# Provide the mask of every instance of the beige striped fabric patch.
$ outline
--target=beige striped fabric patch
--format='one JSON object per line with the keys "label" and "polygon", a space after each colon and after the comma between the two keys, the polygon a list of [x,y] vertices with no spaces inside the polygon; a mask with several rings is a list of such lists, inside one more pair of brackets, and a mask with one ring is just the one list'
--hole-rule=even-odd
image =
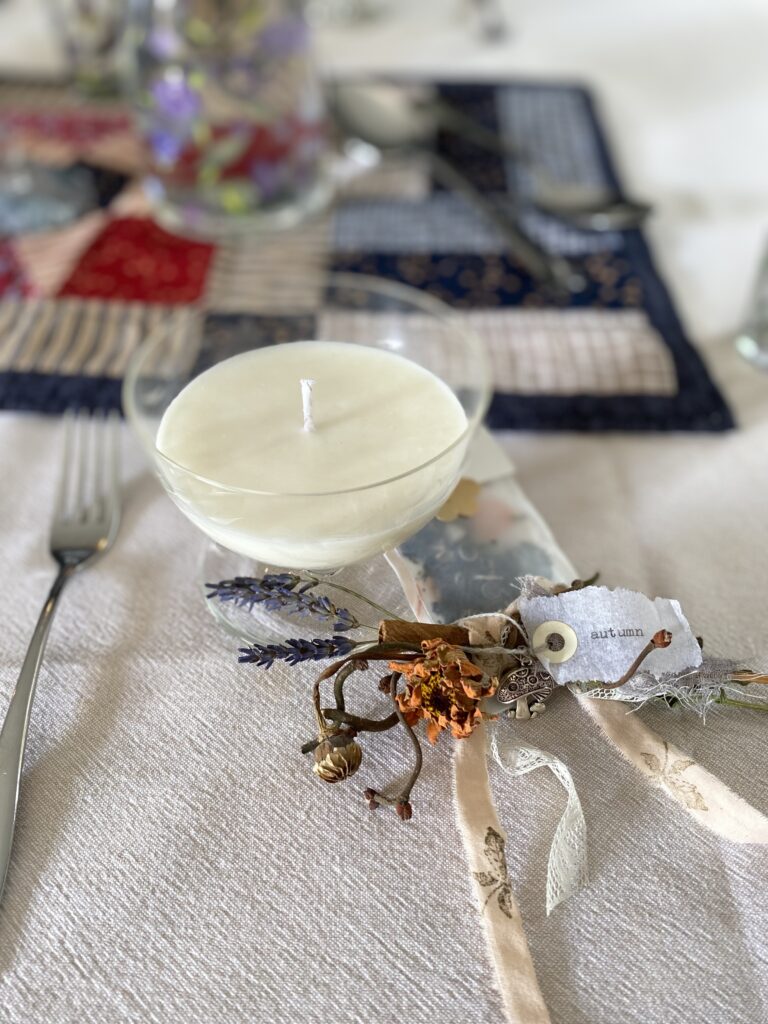
{"label": "beige striped fabric patch", "polygon": [[56,299],[7,300],[0,303],[0,372],[55,374],[70,376],[104,376],[119,379],[124,373],[131,356],[141,342],[162,326],[168,326],[182,338],[191,330],[196,314],[195,308],[154,305],[119,301],[64,298]]}

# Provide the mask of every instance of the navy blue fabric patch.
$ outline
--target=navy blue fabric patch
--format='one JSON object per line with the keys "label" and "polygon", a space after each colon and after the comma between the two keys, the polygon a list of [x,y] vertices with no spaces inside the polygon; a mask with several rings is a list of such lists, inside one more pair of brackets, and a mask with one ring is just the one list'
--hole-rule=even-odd
{"label": "navy blue fabric patch", "polygon": [[[451,164],[482,190],[490,192],[503,192],[508,189],[504,161],[501,155],[490,153],[487,147],[475,145],[453,132],[440,130],[435,141],[435,149],[438,154],[450,160]],[[451,83],[440,86],[441,97],[474,121],[498,136],[499,128],[496,100],[496,87],[492,85]],[[438,182],[432,185],[437,192],[444,189]]]}
{"label": "navy blue fabric patch", "polygon": [[[472,253],[366,253],[349,251],[334,253],[332,270],[372,275],[415,287],[459,309],[487,309],[515,306],[528,309],[561,307],[620,309],[643,306],[643,282],[626,260],[609,253],[592,255],[571,261],[586,280],[586,287],[579,294],[558,302],[541,290],[525,269],[511,257],[504,255],[480,255]],[[335,294],[334,305],[345,305],[343,293]],[[605,271],[613,270],[610,287],[605,282]]]}
{"label": "navy blue fabric patch", "polygon": [[72,167],[85,169],[90,174],[95,197],[99,208],[106,209],[125,187],[130,179],[125,175],[116,171],[94,165],[84,161],[78,161]]}
{"label": "navy blue fabric patch", "polygon": [[84,408],[91,410],[121,409],[121,399],[122,381],[111,377],[95,376],[73,376],[60,374],[0,372],[0,408],[21,411],[61,415],[68,409]]}

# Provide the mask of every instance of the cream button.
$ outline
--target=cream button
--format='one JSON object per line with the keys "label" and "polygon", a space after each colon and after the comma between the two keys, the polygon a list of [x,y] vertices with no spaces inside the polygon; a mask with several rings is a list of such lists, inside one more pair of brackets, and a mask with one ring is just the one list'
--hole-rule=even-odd
{"label": "cream button", "polygon": [[574,656],[578,647],[578,641],[575,631],[567,624],[553,619],[540,624],[533,633],[532,642],[533,651],[540,660],[558,664],[565,662]]}

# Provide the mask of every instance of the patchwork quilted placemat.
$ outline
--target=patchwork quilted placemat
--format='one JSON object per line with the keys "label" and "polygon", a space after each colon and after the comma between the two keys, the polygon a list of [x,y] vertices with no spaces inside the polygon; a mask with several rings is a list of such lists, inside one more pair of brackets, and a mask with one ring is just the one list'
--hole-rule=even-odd
{"label": "patchwork quilted placemat", "polygon": [[[132,352],[149,330],[170,315],[180,331],[202,308],[211,345],[227,345],[245,333],[264,341],[343,335],[346,318],[353,317],[358,332],[377,311],[345,307],[324,288],[328,270],[362,272],[410,284],[449,302],[487,342],[496,388],[488,423],[495,429],[719,431],[733,427],[732,416],[681,324],[641,231],[599,233],[577,230],[531,208],[524,225],[540,242],[574,260],[588,281],[586,289],[566,305],[555,305],[506,251],[502,236],[464,200],[434,184],[424,161],[388,162],[346,188],[331,212],[291,233],[265,241],[246,239],[220,246],[175,237],[153,223],[138,180],[141,155],[128,112],[118,106],[77,107],[64,91],[41,87],[0,86],[0,131],[43,165],[84,184],[85,204],[79,219],[56,230],[35,231],[33,221],[23,233],[0,239],[0,408],[56,413],[71,405],[119,406],[121,377]],[[513,145],[521,146],[552,179],[566,183],[620,187],[588,92],[566,84],[507,82],[503,84],[452,84],[439,87],[445,98]],[[504,203],[529,188],[528,176],[514,161],[449,134],[439,137],[437,147],[484,191]]]}

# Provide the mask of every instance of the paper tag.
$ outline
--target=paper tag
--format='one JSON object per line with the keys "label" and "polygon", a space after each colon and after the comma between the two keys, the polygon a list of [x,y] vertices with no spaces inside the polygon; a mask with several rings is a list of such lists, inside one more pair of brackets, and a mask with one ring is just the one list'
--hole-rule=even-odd
{"label": "paper tag", "polygon": [[572,629],[576,638],[575,651],[564,650],[562,640],[555,644],[569,657],[562,661],[547,660],[546,652],[538,652],[540,659],[558,684],[593,681],[616,682],[623,676],[654,634],[662,629],[669,630],[673,639],[669,647],[652,651],[642,663],[642,671],[658,678],[669,673],[682,673],[702,663],[701,649],[677,601],[660,598],[653,600],[640,593],[627,590],[593,586],[559,595],[521,598],[519,607],[528,637],[532,638],[537,628],[546,622],[561,623]]}

